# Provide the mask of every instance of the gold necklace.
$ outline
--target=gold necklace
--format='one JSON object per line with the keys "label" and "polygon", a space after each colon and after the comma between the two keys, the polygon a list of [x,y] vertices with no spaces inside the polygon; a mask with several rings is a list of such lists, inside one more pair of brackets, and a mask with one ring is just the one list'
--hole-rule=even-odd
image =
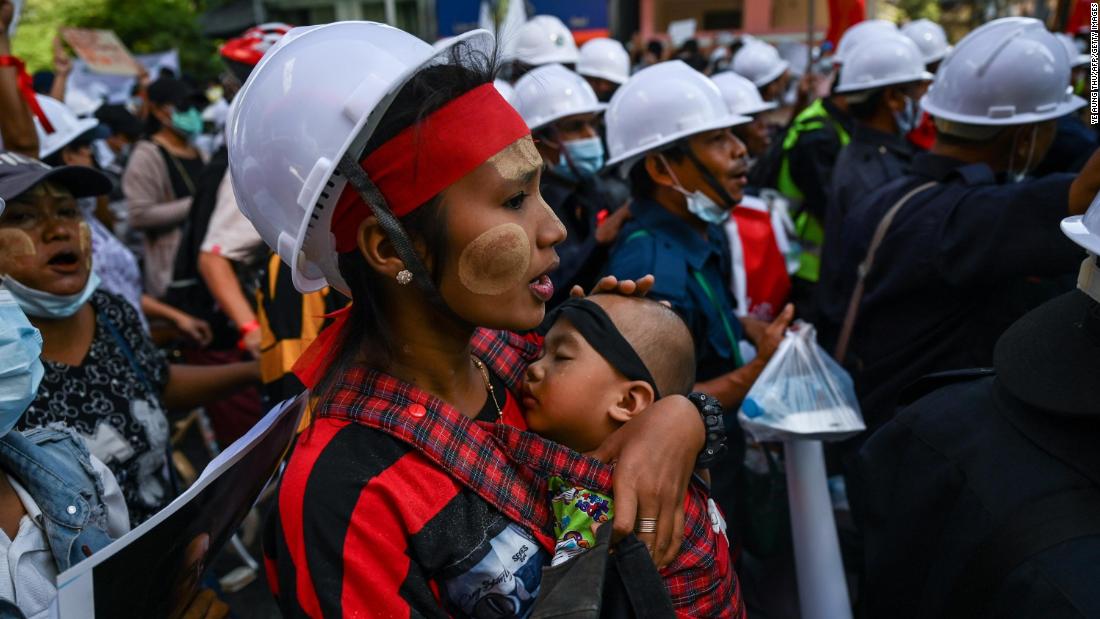
{"label": "gold necklace", "polygon": [[502,420],[503,412],[501,407],[497,400],[494,389],[491,382],[488,370],[481,360],[475,357],[471,356],[471,358],[476,366],[481,372],[489,396],[498,412],[498,421]]}

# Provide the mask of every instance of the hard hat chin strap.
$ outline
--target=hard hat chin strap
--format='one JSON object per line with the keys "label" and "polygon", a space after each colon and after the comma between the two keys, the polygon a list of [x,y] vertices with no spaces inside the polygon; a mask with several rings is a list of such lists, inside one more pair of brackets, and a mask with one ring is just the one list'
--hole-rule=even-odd
{"label": "hard hat chin strap", "polygon": [[729,193],[708,168],[699,160],[692,150],[689,143],[685,141],[681,144],[683,149],[692,163],[700,173],[703,179],[716,193],[723,203],[722,206],[728,209],[735,207],[738,203]]}
{"label": "hard hat chin strap", "polygon": [[345,154],[340,160],[337,167],[340,174],[344,176],[372,211],[398,256],[413,276],[412,280],[427,296],[429,300],[453,315],[436,286],[428,270],[414,248],[411,240],[398,219],[391,211],[383,194],[368,176],[359,162]]}

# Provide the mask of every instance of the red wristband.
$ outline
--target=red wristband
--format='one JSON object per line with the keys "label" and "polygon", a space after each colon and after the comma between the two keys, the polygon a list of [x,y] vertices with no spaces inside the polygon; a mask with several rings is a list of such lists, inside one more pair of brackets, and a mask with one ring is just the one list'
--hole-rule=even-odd
{"label": "red wristband", "polygon": [[0,67],[14,67],[18,70],[23,71],[25,66],[22,60],[15,56],[11,55],[0,55]]}
{"label": "red wristband", "polygon": [[242,337],[255,330],[261,328],[257,319],[254,319],[244,324],[238,328],[238,332]]}

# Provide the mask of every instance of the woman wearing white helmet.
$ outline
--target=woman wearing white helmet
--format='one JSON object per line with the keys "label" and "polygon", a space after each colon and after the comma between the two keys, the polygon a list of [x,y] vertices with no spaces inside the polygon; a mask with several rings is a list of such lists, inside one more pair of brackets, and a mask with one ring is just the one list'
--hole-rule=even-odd
{"label": "woman wearing white helmet", "polygon": [[[266,241],[291,265],[296,286],[306,292],[330,283],[353,298],[351,308],[299,360],[299,375],[316,390],[315,418],[296,445],[280,487],[274,560],[280,601],[287,616],[407,615],[525,616],[539,589],[541,569],[553,544],[553,517],[538,477],[518,459],[586,485],[608,470],[556,445],[516,433],[525,426],[517,391],[525,366],[541,352],[538,338],[513,334],[538,327],[553,289],[548,274],[558,263],[554,248],[565,237],[561,224],[537,192],[542,163],[525,122],[494,88],[489,33],[476,30],[439,51],[401,30],[366,22],[340,22],[293,30],[265,56],[238,97],[230,119],[230,167],[240,206]],[[606,448],[617,453],[615,529],[630,532],[639,513],[656,523],[657,534],[649,534],[659,566],[670,562],[687,480],[704,437],[697,410],[684,398],[666,398]],[[623,282],[622,291],[645,290],[647,282]],[[656,463],[650,455],[658,450],[667,455]]]}

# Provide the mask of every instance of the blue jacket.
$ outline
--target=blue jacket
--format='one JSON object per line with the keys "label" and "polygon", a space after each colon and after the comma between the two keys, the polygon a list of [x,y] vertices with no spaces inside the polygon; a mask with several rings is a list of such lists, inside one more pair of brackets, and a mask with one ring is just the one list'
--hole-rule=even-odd
{"label": "blue jacket", "polygon": [[623,226],[611,251],[605,273],[621,279],[637,279],[651,273],[657,279],[648,297],[660,300],[667,300],[686,322],[694,339],[697,367],[697,381],[704,381],[735,370],[740,365],[739,342],[742,338],[742,326],[734,311],[736,304],[729,287],[732,276],[732,261],[727,235],[721,226],[709,225],[705,239],[685,222],[652,200],[638,198],[631,204],[632,219]]}
{"label": "blue jacket", "polygon": [[59,573],[78,563],[90,554],[108,545],[112,540],[107,531],[107,513],[103,498],[104,489],[101,480],[92,468],[90,456],[84,444],[70,434],[47,427],[20,432],[12,431],[0,439],[0,468],[17,479],[34,499],[44,517],[43,526]]}

